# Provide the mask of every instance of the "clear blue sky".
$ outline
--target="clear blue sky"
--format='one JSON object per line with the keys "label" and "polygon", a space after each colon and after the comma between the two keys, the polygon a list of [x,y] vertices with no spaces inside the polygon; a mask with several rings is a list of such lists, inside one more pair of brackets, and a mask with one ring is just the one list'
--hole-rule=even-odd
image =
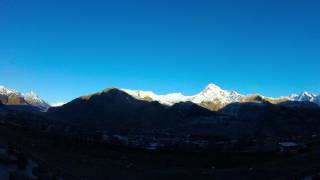
{"label": "clear blue sky", "polygon": [[81,95],[101,90],[108,87],[118,87],[134,89],[152,90],[158,93],[165,93],[179,91],[187,95],[193,94],[199,91],[211,81],[226,89],[230,89],[245,93],[257,92],[270,96],[278,96],[306,90],[320,94],[320,1],[316,0],[205,0],[114,0],[110,1],[94,0],[0,0],[0,84],[22,91],[34,90],[49,102],[67,101]]}

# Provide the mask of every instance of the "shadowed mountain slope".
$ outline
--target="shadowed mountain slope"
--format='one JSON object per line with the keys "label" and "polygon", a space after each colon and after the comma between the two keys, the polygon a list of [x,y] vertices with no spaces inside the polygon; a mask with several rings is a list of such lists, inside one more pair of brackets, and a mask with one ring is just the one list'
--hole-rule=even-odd
{"label": "shadowed mountain slope", "polygon": [[220,110],[219,112],[231,115],[240,123],[238,128],[242,129],[242,133],[253,136],[291,136],[308,135],[317,134],[320,129],[320,108],[317,104],[302,102],[288,102],[280,103],[276,105],[269,103],[262,102],[264,103],[237,103],[231,104]]}
{"label": "shadowed mountain slope", "polygon": [[173,106],[166,106],[156,102],[149,102],[136,99],[122,91],[114,88],[115,89],[108,89],[98,93],[88,96],[84,96],[76,99],[60,107],[51,107],[47,113],[49,117],[58,121],[63,121],[76,126],[84,126],[88,128],[116,128],[120,129],[127,128],[171,128],[176,127],[196,117],[203,116],[214,116],[218,117],[219,113],[213,112],[189,102],[185,103],[179,103]]}

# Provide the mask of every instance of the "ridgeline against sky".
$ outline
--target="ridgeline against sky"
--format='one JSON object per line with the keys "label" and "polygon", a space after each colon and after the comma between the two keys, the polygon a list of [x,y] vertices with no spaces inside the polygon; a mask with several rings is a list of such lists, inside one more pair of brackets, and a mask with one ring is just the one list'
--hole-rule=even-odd
{"label": "ridgeline against sky", "polygon": [[107,1],[94,0],[80,1],[49,0],[11,1],[0,1],[0,84],[23,91],[34,90],[50,102],[67,101],[78,96],[110,87],[151,90],[161,94],[180,91],[187,95],[194,94],[211,81],[226,89],[236,90],[243,94],[257,92],[270,96],[277,96],[305,91],[320,93],[320,48],[320,2],[315,0],[306,1],[298,0],[277,0],[247,1],[229,0],[221,1],[185,0],[133,1],[129,0]]}

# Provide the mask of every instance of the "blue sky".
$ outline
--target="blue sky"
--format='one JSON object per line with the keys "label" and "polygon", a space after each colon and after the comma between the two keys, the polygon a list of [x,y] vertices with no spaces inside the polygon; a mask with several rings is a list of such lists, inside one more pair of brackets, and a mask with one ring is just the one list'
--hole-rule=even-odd
{"label": "blue sky", "polygon": [[293,92],[310,91],[320,94],[320,2],[315,0],[245,0],[241,1],[235,0],[158,0],[115,0],[111,1],[89,0],[44,0],[1,0],[0,5],[0,84],[22,91],[34,90],[49,102],[67,101],[81,95],[98,91],[108,87],[118,87],[134,89],[152,90],[158,93],[179,92],[190,95],[199,91],[211,81],[225,89],[232,89],[244,94],[257,92],[270,96],[288,95]]}

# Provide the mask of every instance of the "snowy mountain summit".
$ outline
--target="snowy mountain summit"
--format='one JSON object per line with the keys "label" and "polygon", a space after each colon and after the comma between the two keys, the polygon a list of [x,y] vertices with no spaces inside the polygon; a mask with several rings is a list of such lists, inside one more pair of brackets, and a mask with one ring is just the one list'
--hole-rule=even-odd
{"label": "snowy mountain summit", "polygon": [[190,101],[195,103],[198,104],[202,103],[203,102],[213,102],[218,101],[223,104],[227,104],[235,102],[239,102],[243,96],[243,95],[240,94],[234,91],[230,91],[221,89],[220,87],[214,84],[210,83],[206,88],[199,93],[191,97]]}
{"label": "snowy mountain summit", "polygon": [[318,96],[312,93],[306,92],[302,92],[300,95],[294,94],[289,97],[290,100],[293,101],[308,102],[312,102],[317,104],[320,105],[320,95],[318,95]]}
{"label": "snowy mountain summit", "polygon": [[33,91],[23,94],[24,99],[28,102],[27,103],[33,106],[40,107],[38,108],[42,109],[46,110],[50,108],[50,105],[42,99]]}
{"label": "snowy mountain summit", "polygon": [[0,86],[0,95],[7,95],[14,94],[18,94],[18,92],[12,89],[7,88],[4,86]]}

